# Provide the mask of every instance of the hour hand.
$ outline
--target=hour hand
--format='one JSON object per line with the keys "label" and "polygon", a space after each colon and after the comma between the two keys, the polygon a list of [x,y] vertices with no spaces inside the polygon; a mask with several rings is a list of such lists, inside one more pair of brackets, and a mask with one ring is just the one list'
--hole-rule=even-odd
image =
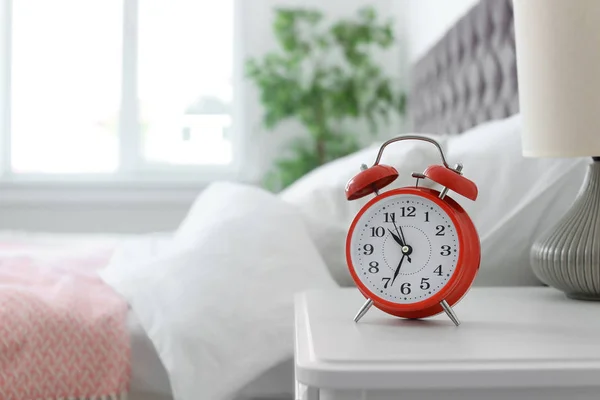
{"label": "hour hand", "polygon": [[409,252],[404,250],[408,248],[407,247],[403,242],[401,238],[392,231],[389,228],[388,230],[392,236],[395,242],[399,244],[402,248],[402,251],[403,255],[406,255],[407,261],[411,263],[412,261],[409,255],[408,256]]}
{"label": "hour hand", "polygon": [[404,244],[399,236],[394,233],[394,232],[389,229],[388,230],[392,236],[395,242],[399,244],[400,246],[404,246]]}

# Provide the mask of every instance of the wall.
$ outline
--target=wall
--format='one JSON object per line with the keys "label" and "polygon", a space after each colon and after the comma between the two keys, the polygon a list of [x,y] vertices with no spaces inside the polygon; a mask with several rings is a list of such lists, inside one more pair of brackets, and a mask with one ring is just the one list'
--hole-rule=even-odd
{"label": "wall", "polygon": [[[172,230],[179,224],[200,189],[177,189],[169,188],[151,190],[117,187],[99,188],[92,185],[85,187],[67,188],[62,185],[48,185],[43,188],[31,187],[0,187],[0,230],[30,230],[52,232],[109,232],[130,233]],[[242,61],[249,56],[259,56],[276,47],[271,32],[272,6],[286,6],[319,7],[331,18],[346,16],[365,4],[373,4],[383,17],[396,15],[397,0],[236,0],[239,31],[236,35],[238,77],[242,74]],[[244,180],[257,181],[288,139],[298,134],[301,129],[295,124],[286,124],[275,132],[265,133],[260,127],[261,108],[254,87],[240,79],[241,84],[237,109],[240,118],[236,121],[245,133]],[[401,72],[401,47],[382,58],[382,63],[397,76]]]}
{"label": "wall", "polygon": [[463,15],[479,0],[399,0],[404,11],[404,16],[406,23],[406,29],[408,61],[412,62],[416,60],[421,56]]}

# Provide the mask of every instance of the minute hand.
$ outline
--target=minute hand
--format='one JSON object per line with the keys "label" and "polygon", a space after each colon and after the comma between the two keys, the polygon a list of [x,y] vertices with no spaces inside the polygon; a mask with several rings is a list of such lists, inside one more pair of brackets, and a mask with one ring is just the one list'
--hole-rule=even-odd
{"label": "minute hand", "polygon": [[402,228],[397,226],[394,220],[393,222],[394,226],[397,234],[398,234],[399,237],[401,237],[403,245],[404,247],[406,244],[406,242],[405,237],[403,233]]}

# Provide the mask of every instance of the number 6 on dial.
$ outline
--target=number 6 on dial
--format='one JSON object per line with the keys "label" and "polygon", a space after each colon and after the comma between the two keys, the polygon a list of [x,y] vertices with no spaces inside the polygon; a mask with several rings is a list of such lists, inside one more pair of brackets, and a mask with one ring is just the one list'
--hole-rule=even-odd
{"label": "number 6 on dial", "polygon": [[[351,224],[346,241],[346,259],[351,274],[359,290],[367,299],[355,318],[356,323],[363,317],[372,305],[391,315],[407,318],[424,318],[445,312],[456,325],[461,324],[452,308],[467,292],[475,279],[480,263],[480,241],[474,225],[468,215],[458,203],[446,194],[450,190],[471,200],[476,200],[477,188],[473,182],[462,176],[462,165],[458,164],[453,168],[449,167],[441,148],[435,140],[419,136],[401,136],[383,143],[373,167],[367,168],[364,164],[359,174],[349,181],[346,187],[347,200],[354,200],[375,193],[375,197],[362,207]],[[397,169],[379,163],[384,148],[391,143],[402,140],[420,140],[434,144],[439,150],[443,164],[430,166],[422,173],[412,173],[416,180],[415,186],[394,189],[383,193],[378,192],[398,177]],[[440,191],[419,186],[419,179],[429,179],[441,185]]]}

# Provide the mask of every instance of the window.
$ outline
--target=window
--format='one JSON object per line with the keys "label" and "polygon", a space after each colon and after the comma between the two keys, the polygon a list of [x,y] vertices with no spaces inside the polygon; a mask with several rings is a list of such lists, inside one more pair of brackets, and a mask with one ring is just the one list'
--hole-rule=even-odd
{"label": "window", "polygon": [[235,137],[232,130],[234,0],[0,0],[0,61],[1,65],[0,108],[3,112],[0,127],[4,175],[15,178],[30,175],[45,177],[84,176],[91,174],[113,178],[182,174],[191,172],[194,177],[231,171],[235,162]]}

